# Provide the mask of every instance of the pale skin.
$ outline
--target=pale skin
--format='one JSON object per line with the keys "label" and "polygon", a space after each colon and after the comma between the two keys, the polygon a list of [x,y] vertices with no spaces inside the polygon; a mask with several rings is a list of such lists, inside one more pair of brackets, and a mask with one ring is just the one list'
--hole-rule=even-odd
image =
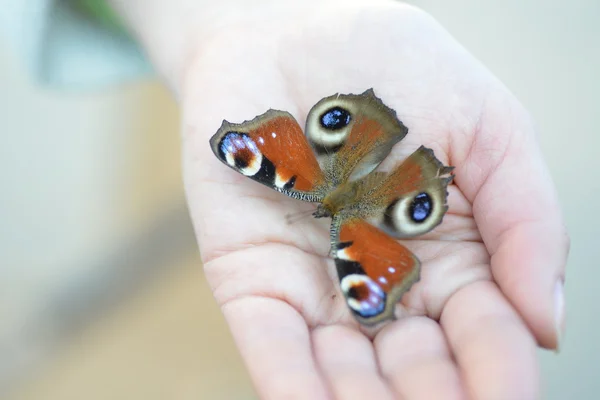
{"label": "pale skin", "polygon": [[[569,244],[554,187],[537,143],[534,122],[512,94],[426,13],[393,1],[263,1],[252,5],[181,0],[177,2],[113,0],[180,101],[183,111],[182,132],[186,193],[208,279],[261,399],[535,399],[541,397],[536,346],[557,350],[565,324],[562,286]],[[316,206],[290,199],[227,168],[213,156],[208,141],[224,119],[238,123],[274,108],[291,112],[303,124],[309,108],[320,99],[334,93],[359,93],[372,87],[387,105],[395,109],[410,132],[395,148],[382,167],[387,169],[422,145],[432,148],[443,164],[456,166],[454,183],[449,187],[449,210],[441,226],[424,236],[403,242],[422,260],[422,279],[404,296],[398,310],[399,319],[376,329],[362,329],[349,314],[339,287],[333,263],[329,257],[328,220],[307,217],[288,225],[286,215],[312,209]]]}

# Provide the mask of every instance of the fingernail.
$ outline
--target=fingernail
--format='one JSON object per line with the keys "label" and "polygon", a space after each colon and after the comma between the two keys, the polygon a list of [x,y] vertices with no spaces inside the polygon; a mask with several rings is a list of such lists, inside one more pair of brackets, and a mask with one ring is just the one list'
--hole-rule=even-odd
{"label": "fingernail", "polygon": [[556,352],[559,352],[562,342],[564,338],[565,328],[565,304],[564,287],[564,283],[562,279],[560,279],[555,283],[554,296],[554,301],[555,309],[554,309],[556,336],[557,334],[557,341]]}

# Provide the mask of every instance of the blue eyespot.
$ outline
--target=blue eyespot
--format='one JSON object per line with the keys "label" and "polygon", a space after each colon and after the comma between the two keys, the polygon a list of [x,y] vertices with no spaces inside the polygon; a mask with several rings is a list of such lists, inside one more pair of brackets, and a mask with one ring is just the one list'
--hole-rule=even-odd
{"label": "blue eyespot", "polygon": [[362,288],[351,288],[348,293],[348,297],[356,299],[359,306],[358,309],[353,310],[363,318],[369,318],[380,314],[385,310],[386,298],[385,293],[373,282],[369,282]]}
{"label": "blue eyespot", "polygon": [[228,153],[233,154],[243,149],[247,149],[254,154],[259,154],[260,152],[256,144],[247,134],[235,132],[228,132],[221,141],[220,147],[220,151],[224,154]]}
{"label": "blue eyespot", "polygon": [[351,116],[348,111],[340,107],[333,107],[322,114],[320,118],[320,122],[323,128],[330,130],[338,130],[343,128],[349,124],[351,120]]}
{"label": "blue eyespot", "polygon": [[409,210],[409,214],[411,218],[414,222],[420,223],[426,220],[431,214],[433,208],[433,204],[430,197],[427,193],[419,193],[413,200],[410,206]]}
{"label": "blue eyespot", "polygon": [[347,299],[347,304],[355,313],[364,318],[369,318],[380,314],[385,310],[386,302],[386,295],[383,289],[369,277],[363,274],[351,274],[345,276],[341,282],[341,287]]}

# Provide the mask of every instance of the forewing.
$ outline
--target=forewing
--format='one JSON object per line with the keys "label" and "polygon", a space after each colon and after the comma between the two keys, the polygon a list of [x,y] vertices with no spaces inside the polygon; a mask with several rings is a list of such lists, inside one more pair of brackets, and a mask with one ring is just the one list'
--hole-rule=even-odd
{"label": "forewing", "polygon": [[251,120],[239,124],[235,124],[225,121],[214,136],[210,140],[211,147],[215,155],[224,163],[235,170],[256,181],[293,197],[308,201],[320,201],[323,196],[324,176],[314,153],[299,125],[292,115],[284,111],[270,110],[265,113]]}

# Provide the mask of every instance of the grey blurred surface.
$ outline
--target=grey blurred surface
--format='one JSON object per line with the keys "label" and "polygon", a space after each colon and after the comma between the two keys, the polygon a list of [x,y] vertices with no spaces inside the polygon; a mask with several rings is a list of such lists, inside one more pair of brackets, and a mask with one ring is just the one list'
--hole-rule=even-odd
{"label": "grey blurred surface", "polygon": [[570,233],[572,242],[566,277],[567,331],[560,355],[540,351],[543,365],[544,399],[600,399],[600,374],[597,368],[600,358],[600,343],[598,339],[600,327],[600,242],[600,216],[596,209],[600,196],[599,163],[600,134],[597,127],[600,110],[600,0],[550,1],[535,0],[525,1],[512,0],[498,1],[457,0],[451,1],[421,0],[409,2],[431,13],[457,39],[501,79],[533,114],[539,129],[541,145],[556,183]]}
{"label": "grey blurred surface", "polygon": [[0,182],[3,186],[0,201],[0,344],[0,398],[23,380],[31,378],[31,372],[62,351],[61,345],[82,328],[115,308],[139,289],[181,263],[181,259],[198,252],[183,194],[179,168],[178,111],[174,101],[159,82],[142,82],[77,91],[42,85],[24,68],[25,62],[17,53],[0,35],[0,130],[3,141],[0,151]]}

